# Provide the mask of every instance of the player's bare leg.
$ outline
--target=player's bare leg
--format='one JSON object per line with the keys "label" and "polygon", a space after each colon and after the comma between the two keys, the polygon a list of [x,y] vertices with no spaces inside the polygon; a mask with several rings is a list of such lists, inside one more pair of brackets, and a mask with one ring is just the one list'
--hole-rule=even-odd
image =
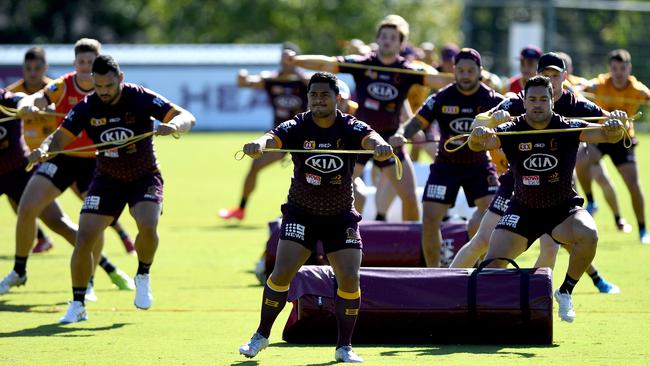
{"label": "player's bare leg", "polygon": [[135,244],[138,260],[138,268],[135,278],[136,294],[134,303],[137,308],[145,310],[151,306],[153,300],[153,296],[151,292],[149,271],[155,256],[159,241],[157,228],[162,209],[161,204],[149,201],[141,201],[134,205],[130,211],[135,221],[138,228],[138,233],[136,237]]}
{"label": "player's bare leg", "polygon": [[382,169],[382,174],[389,178],[398,195],[402,201],[402,221],[419,221],[420,219],[417,200],[414,168],[409,156],[406,153],[402,161],[403,169],[403,175],[401,180],[397,180],[393,166],[386,167]]}
{"label": "player's bare leg", "polygon": [[496,226],[502,216],[495,213],[487,209],[482,218],[478,230],[474,236],[472,236],[469,242],[462,246],[452,262],[449,268],[472,268],[477,262],[488,250],[490,237]]}
{"label": "player's bare leg", "polygon": [[440,252],[442,241],[442,237],[440,228],[442,220],[446,214],[451,205],[434,202],[424,201],[423,206],[422,235],[422,248],[425,261],[427,267],[440,267]]}
{"label": "player's bare leg", "polygon": [[593,200],[592,187],[592,182],[593,178],[592,173],[592,166],[599,163],[599,162],[602,157],[602,153],[593,145],[588,145],[585,147],[580,147],[578,151],[575,169],[577,178],[581,188],[587,198],[587,211],[592,214],[596,212],[597,207]]}
{"label": "player's bare leg", "polygon": [[[376,188],[376,193],[375,198],[377,215],[375,220],[381,221],[385,221],[387,216],[388,211],[392,203],[398,195],[396,190],[391,181],[390,178],[383,174],[382,174],[378,184]],[[388,167],[389,170],[392,167]]]}
{"label": "player's bare leg", "polygon": [[650,236],[646,231],[645,227],[644,196],[640,185],[637,167],[635,162],[629,162],[616,166],[630,193],[633,208],[639,227],[639,233],[640,239],[643,244],[650,244]]}
{"label": "player's bare leg", "polygon": [[477,208],[472,215],[468,223],[468,233],[470,237],[474,236],[478,230],[483,216],[487,210],[494,196],[495,195],[490,195],[475,199],[474,204]]}
{"label": "player's bare leg", "polygon": [[38,175],[34,175],[29,181],[25,189],[18,207],[16,230],[16,256],[27,258],[34,244],[36,233],[36,218],[40,215],[47,205],[54,201],[62,192],[52,184],[48,179]]}

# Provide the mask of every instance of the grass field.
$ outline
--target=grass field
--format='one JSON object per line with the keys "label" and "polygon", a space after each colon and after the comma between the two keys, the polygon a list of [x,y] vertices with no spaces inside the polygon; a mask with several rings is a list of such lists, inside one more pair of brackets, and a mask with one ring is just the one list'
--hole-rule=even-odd
{"label": "grass field", "polygon": [[[98,269],[95,282],[99,303],[87,303],[89,321],[65,326],[57,325],[71,297],[69,267],[71,246],[55,235],[55,249],[45,255],[33,255],[28,262],[29,283],[0,297],[0,365],[325,365],[333,363],[334,345],[296,346],[283,343],[281,334],[290,306],[286,307],[275,326],[270,347],[251,362],[238,354],[237,347],[251,336],[258,323],[261,289],[252,273],[253,265],[261,253],[267,236],[266,222],[279,215],[279,207],[286,197],[291,169],[276,165],[264,172],[249,206],[246,219],[241,225],[230,225],[217,220],[218,208],[235,205],[238,201],[244,173],[250,162],[233,160],[233,153],[255,134],[245,133],[196,134],[178,140],[159,138],[157,144],[165,181],[165,204],[160,226],[161,241],[152,272],[152,283],[155,299],[154,306],[148,311],[135,310],[132,293],[113,289],[107,277]],[[572,324],[562,323],[554,316],[554,344],[550,346],[494,346],[448,345],[356,346],[357,352],[371,365],[646,365],[650,364],[650,246],[639,245],[636,226],[633,234],[616,234],[611,216],[597,188],[601,209],[596,216],[601,234],[596,262],[602,275],[622,288],[621,295],[600,295],[585,276],[573,292],[578,319]],[[0,275],[4,276],[13,265],[15,216],[3,197],[0,207]],[[112,261],[131,274],[135,273],[137,260],[125,254],[114,232],[107,232],[105,251]],[[643,187],[650,196],[650,135],[644,134],[638,152]],[[624,217],[635,223],[628,195],[609,162],[610,173],[615,176]],[[66,210],[77,222],[80,201],[67,192],[61,200]],[[561,251],[554,277],[556,286],[563,278],[568,255]],[[536,245],[518,261],[525,266],[531,266],[537,253]],[[135,231],[133,220],[126,214],[121,218],[133,235]]]}

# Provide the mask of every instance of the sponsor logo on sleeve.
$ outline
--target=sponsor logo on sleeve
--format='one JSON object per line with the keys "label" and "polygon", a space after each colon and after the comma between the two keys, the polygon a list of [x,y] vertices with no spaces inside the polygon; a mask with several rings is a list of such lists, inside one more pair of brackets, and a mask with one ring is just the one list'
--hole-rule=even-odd
{"label": "sponsor logo on sleeve", "polygon": [[306,173],[305,174],[306,182],[312,185],[316,186],[320,186],[322,178],[319,176],[314,174]]}
{"label": "sponsor logo on sleeve", "polygon": [[525,168],[531,171],[541,172],[550,170],[556,167],[558,163],[557,157],[547,154],[537,153],[533,154],[525,160],[524,160],[523,164]]}
{"label": "sponsor logo on sleeve", "polygon": [[[134,132],[129,129],[121,127],[115,127],[102,132],[99,139],[103,142],[107,142],[118,141],[130,138],[134,136]],[[115,144],[118,145],[122,143],[120,142]]]}
{"label": "sponsor logo on sleeve", "polygon": [[297,125],[297,122],[293,120],[288,120],[278,125],[278,128],[284,131],[284,132],[288,132],[292,127]]}
{"label": "sponsor logo on sleeve", "polygon": [[532,143],[530,142],[526,143],[520,143],[518,147],[519,151],[531,151],[533,147]]}
{"label": "sponsor logo on sleeve", "polygon": [[342,159],[336,155],[326,154],[320,154],[309,157],[305,162],[306,165],[320,172],[325,174],[334,172],[342,168],[344,164]]}
{"label": "sponsor logo on sleeve", "polygon": [[534,176],[522,176],[522,181],[524,185],[529,186],[539,186],[540,184],[540,176],[536,175]]}
{"label": "sponsor logo on sleeve", "polygon": [[442,113],[449,114],[459,114],[460,112],[460,107],[458,106],[449,106],[443,105],[441,111],[442,109]]}
{"label": "sponsor logo on sleeve", "polygon": [[433,95],[429,97],[428,98],[425,103],[426,103],[426,106],[430,109],[432,109],[436,101],[436,99],[434,95]]}
{"label": "sponsor logo on sleeve", "polygon": [[165,103],[165,101],[159,97],[155,97],[152,101],[153,104],[159,107],[163,106]]}
{"label": "sponsor logo on sleeve", "polygon": [[308,141],[309,140],[305,140],[303,144],[303,148],[307,150],[315,149],[316,143],[314,140]]}
{"label": "sponsor logo on sleeve", "polygon": [[389,101],[395,99],[398,95],[398,91],[396,87],[390,84],[382,82],[373,82],[368,85],[367,90],[370,96],[378,100],[385,101]]}

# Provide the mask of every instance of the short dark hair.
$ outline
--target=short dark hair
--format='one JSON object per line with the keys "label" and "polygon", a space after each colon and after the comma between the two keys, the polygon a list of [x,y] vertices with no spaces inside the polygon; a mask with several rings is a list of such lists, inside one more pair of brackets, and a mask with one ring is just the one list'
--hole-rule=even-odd
{"label": "short dark hair", "polygon": [[24,56],[24,61],[38,60],[44,62],[42,63],[46,63],[45,52],[43,48],[41,47],[31,47],[31,48],[27,50]]}
{"label": "short dark hair", "polygon": [[608,62],[615,61],[617,61],[625,63],[630,63],[631,61],[631,55],[627,50],[623,49],[618,49],[611,51],[608,56]]}
{"label": "short dark hair", "polygon": [[544,76],[538,75],[528,79],[528,80],[525,85],[524,91],[525,95],[527,95],[528,89],[532,87],[536,87],[541,86],[546,87],[549,92],[549,96],[553,97],[553,91],[552,84],[550,78]]}
{"label": "short dark hair", "polygon": [[83,38],[78,40],[75,44],[74,48],[75,56],[80,53],[91,52],[95,54],[95,55],[99,55],[101,51],[101,44],[98,40],[89,38]]}
{"label": "short dark hair", "polygon": [[338,81],[337,77],[333,74],[328,72],[316,72],[310,79],[308,86],[308,90],[310,90],[312,84],[317,83],[326,83],[329,85],[330,89],[334,91],[338,96],[339,92],[339,89],[337,81]]}
{"label": "short dark hair", "polygon": [[109,72],[113,72],[117,75],[121,73],[118,63],[114,60],[112,56],[108,55],[99,55],[94,61],[92,67],[92,74],[99,74],[104,75]]}

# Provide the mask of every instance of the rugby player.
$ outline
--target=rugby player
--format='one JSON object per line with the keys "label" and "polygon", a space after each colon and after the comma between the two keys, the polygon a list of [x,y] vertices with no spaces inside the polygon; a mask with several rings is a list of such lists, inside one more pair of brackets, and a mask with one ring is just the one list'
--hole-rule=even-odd
{"label": "rugby player", "polygon": [[[555,291],[554,296],[559,305],[558,314],[563,321],[571,322],[576,318],[572,302],[572,290],[595,256],[598,238],[597,226],[590,214],[581,207],[584,201],[574,190],[572,182],[578,146],[582,142],[615,142],[621,139],[624,131],[620,119],[626,118],[625,113],[618,111],[612,112],[609,120],[602,125],[567,119],[553,112],[553,90],[550,78],[536,75],[526,82],[524,105],[526,113],[512,121],[499,125],[495,130],[480,125],[474,129],[468,141],[471,150],[480,151],[502,148],[509,162],[514,179],[514,195],[491,237],[486,259],[505,258],[514,259],[526,250],[537,238],[546,233],[558,242],[573,244],[565,279],[560,287]],[[534,131],[544,129],[567,129],[566,133],[542,134],[527,134],[526,131]],[[496,259],[488,266],[495,267],[505,267],[508,262]],[[576,128],[601,126],[598,130],[569,131]],[[522,132],[514,135],[497,136],[494,132]]]}
{"label": "rugby player", "polygon": [[[622,178],[630,194],[633,209],[637,220],[640,242],[644,244],[650,244],[650,235],[645,227],[644,196],[640,184],[634,149],[638,142],[634,135],[633,121],[629,121],[627,125],[629,132],[632,137],[632,147],[626,148],[622,141],[615,144],[604,143],[589,147],[579,155],[579,163],[577,167],[577,173],[580,184],[587,198],[592,213],[595,209],[591,191],[591,165],[596,163],[605,155],[609,155],[612,161]],[[630,53],[622,48],[611,52],[608,59],[609,73],[600,75],[592,81],[592,85],[586,90],[594,94],[596,104],[606,109],[621,109],[631,116],[637,112],[640,106],[646,105],[650,100],[650,90],[631,74],[632,66]]]}
{"label": "rugby player", "polygon": [[[420,71],[398,54],[409,34],[408,23],[399,15],[388,15],[380,22],[376,34],[376,39],[379,49],[366,55],[352,55],[335,57],[316,55],[293,56],[290,61],[300,67],[337,73],[350,73],[355,79],[357,101],[360,105],[356,116],[367,123],[386,140],[396,132],[400,124],[400,116],[408,91],[412,85],[419,84],[438,89],[450,82],[448,78],[431,73],[414,74],[405,72],[373,70],[372,66],[385,67],[413,71]],[[384,169],[396,163],[392,158],[385,161],[374,161],[375,165],[381,169],[383,175],[388,178],[402,201],[402,219],[406,221],[418,221],[419,217],[413,164],[409,156],[401,148],[394,151],[403,163],[403,178],[397,181],[392,169]],[[361,176],[365,165],[372,157],[363,154],[359,159],[355,168],[355,177]],[[370,69],[359,68],[338,64],[341,63],[367,65]],[[377,219],[384,220],[386,212],[377,212]],[[376,197],[382,196],[378,191]]]}
{"label": "rugby player", "polygon": [[479,153],[465,149],[452,153],[443,150],[444,141],[455,135],[470,132],[470,126],[473,119],[477,114],[491,109],[502,101],[504,97],[479,81],[482,69],[480,54],[472,48],[464,48],[456,55],[454,73],[456,82],[448,86],[429,97],[419,110],[414,118],[408,121],[389,141],[392,146],[401,146],[418,131],[425,129],[433,122],[437,121],[441,134],[441,142],[426,185],[423,197],[422,244],[425,261],[428,267],[440,267],[440,251],[442,240],[440,228],[441,223],[448,210],[454,204],[459,189],[462,185],[470,207],[478,206],[477,216],[472,218],[469,230],[471,235],[475,232],[482,214],[488,206],[498,187],[496,168],[486,153]]}
{"label": "rugby player", "polygon": [[[87,190],[95,170],[95,151],[89,151],[70,156],[62,154],[49,161],[39,165],[35,173],[30,179],[18,207],[18,218],[16,228],[16,258],[15,269],[5,277],[6,283],[5,292],[12,286],[26,282],[26,275],[16,277],[15,273],[25,272],[26,262],[35,238],[36,219],[46,207],[71,186],[75,189],[77,194],[83,196]],[[66,75],[47,85],[44,91],[24,98],[17,104],[22,118],[35,118],[39,109],[44,109],[53,102],[57,112],[66,113],[77,103],[94,90],[90,72],[93,60],[99,54],[101,45],[97,40],[84,38],[75,43],[75,72]],[[101,252],[103,241],[101,236],[102,244],[96,247],[95,259],[117,287],[123,290],[133,290],[135,287],[132,279],[122,271],[116,268]],[[75,148],[89,145],[93,142],[84,133],[72,142],[67,148]],[[87,288],[89,301],[95,301],[93,277]],[[76,232],[76,227],[69,227],[73,232],[64,237],[73,245]]]}
{"label": "rugby player", "polygon": [[[290,52],[298,54],[299,50],[296,45],[286,42],[283,46],[279,72],[273,73],[262,73],[258,75],[249,75],[246,70],[240,70],[237,80],[238,86],[259,89],[263,89],[267,94],[273,110],[274,117],[273,128],[298,113],[305,111],[307,103],[306,98],[306,87],[308,80],[295,66],[287,62]],[[243,190],[239,206],[233,209],[220,209],[219,216],[224,219],[235,219],[242,220],[245,215],[245,208],[249,198],[255,188],[258,174],[266,167],[273,163],[282,159],[285,154],[277,153],[269,153],[260,158],[253,161],[244,181]]]}
{"label": "rugby player", "polygon": [[509,81],[508,92],[516,94],[522,91],[527,80],[531,77],[535,76],[537,67],[537,63],[542,54],[541,50],[537,46],[529,45],[521,50],[519,59],[520,63],[520,74],[512,77]]}
{"label": "rugby player", "polygon": [[[158,244],[157,224],[161,213],[163,182],[154,150],[153,140],[150,136],[142,140],[104,151],[97,156],[97,169],[85,198],[80,217],[79,229],[71,261],[71,270],[73,298],[65,315],[59,322],[68,323],[86,320],[84,296],[93,268],[93,253],[105,228],[118,218],[127,203],[139,229],[135,244],[139,263],[135,278],[136,292],[134,304],[139,309],[150,309],[153,300],[149,273]],[[188,132],[195,123],[194,115],[171,103],[161,96],[138,85],[124,83],[124,76],[115,60],[106,54],[95,57],[92,67],[92,78],[95,92],[76,105],[64,120],[61,126],[30,155],[30,163],[47,159],[49,151],[59,151],[69,144],[84,130],[93,143],[108,142],[140,135],[153,130],[152,117],[162,122],[154,131],[159,135]]]}
{"label": "rugby player", "polygon": [[[514,183],[512,171],[508,170],[499,179],[501,184],[486,213],[481,221],[478,232],[459,251],[450,266],[452,268],[465,268],[473,266],[487,251],[490,236],[498,222],[506,211],[514,189]],[[603,110],[593,103],[583,98],[579,98],[563,87],[567,74],[565,65],[562,58],[557,54],[552,52],[543,55],[538,62],[538,75],[549,77],[553,88],[562,92],[553,94],[553,111],[564,117],[594,117],[609,116],[609,112]],[[496,123],[490,127],[494,127],[500,122],[507,122],[511,116],[519,116],[525,113],[523,92],[502,101],[494,110],[490,111]],[[540,239],[540,254],[534,267],[547,267],[554,268],[557,252],[559,248],[556,242],[548,235],[542,235]],[[594,284],[601,293],[620,293],[620,288],[601,277],[593,264],[586,270]],[[572,246],[568,243],[563,245],[570,253]]]}
{"label": "rugby player", "polygon": [[[360,303],[359,273],[362,243],[358,228],[361,217],[353,205],[352,183],[356,155],[293,153],[292,158],[294,165],[294,173],[289,191],[287,203],[282,206],[283,217],[275,267],[264,288],[259,327],[250,340],[238,349],[241,354],[251,359],[270,344],[268,340],[273,323],[286,304],[290,282],[298,270],[316,248],[316,240],[322,240],[325,252],[335,273],[338,286],[335,303],[338,332],[335,359],[340,362],[360,362],[364,361],[351,349],[351,339]],[[365,123],[336,109],[337,102],[340,98],[336,78],[333,74],[318,72],[311,77],[308,87],[308,99],[309,111],[299,114],[257,139],[244,145],[243,152],[254,158],[262,156],[264,148],[311,149],[329,149],[374,150],[374,158],[380,161],[388,159],[392,153],[391,147]],[[325,159],[331,162],[326,170],[319,164],[314,164],[315,159]]]}

